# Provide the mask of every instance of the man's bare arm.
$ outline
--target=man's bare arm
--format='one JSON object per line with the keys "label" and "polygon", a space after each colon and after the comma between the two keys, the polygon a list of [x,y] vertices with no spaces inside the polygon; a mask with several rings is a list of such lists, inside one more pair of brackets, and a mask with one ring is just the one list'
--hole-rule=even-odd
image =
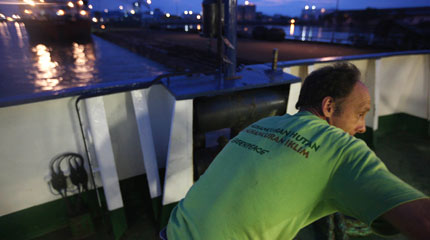
{"label": "man's bare arm", "polygon": [[391,224],[395,227],[402,233],[412,239],[421,240],[430,240],[430,197],[425,199],[421,199],[406,203],[398,206],[385,213],[382,217]]}

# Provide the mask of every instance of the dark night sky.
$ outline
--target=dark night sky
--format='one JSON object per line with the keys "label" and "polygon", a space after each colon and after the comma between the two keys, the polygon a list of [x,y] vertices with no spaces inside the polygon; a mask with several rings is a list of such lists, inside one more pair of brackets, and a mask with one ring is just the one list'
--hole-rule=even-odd
{"label": "dark night sky", "polygon": [[[336,0],[313,0],[315,1],[307,0],[248,0],[256,5],[257,10],[269,15],[278,14],[294,16],[300,15],[301,11],[307,3],[310,6],[314,5],[318,8],[334,9],[336,6]],[[430,0],[339,0],[339,9],[364,9],[368,7],[377,8],[390,8],[411,7],[430,6]],[[174,14],[182,14],[184,10],[191,10],[195,12],[200,12],[202,0],[152,0],[151,9],[159,8],[165,12],[168,12]],[[90,0],[93,5],[97,8],[102,8],[117,9],[120,4],[125,5],[135,0]],[[245,0],[238,0],[238,4],[244,4]]]}
{"label": "dark night sky", "polygon": [[[249,0],[256,5],[257,10],[269,15],[278,14],[293,16],[299,16],[305,5],[313,6],[314,5],[318,8],[335,9],[337,0],[254,0]],[[368,7],[377,8],[390,8],[411,7],[430,6],[430,0],[339,0],[339,9],[364,9]],[[151,9],[160,8],[162,11],[181,15],[186,10],[191,10],[195,12],[201,12],[201,6],[202,0],[152,0]],[[106,8],[111,10],[118,9],[119,5],[123,5],[127,9],[131,9],[131,3],[138,0],[89,0],[96,10],[102,10]],[[3,4],[6,2],[18,2],[15,0],[0,0],[0,13],[2,12],[7,13],[14,9],[13,5]],[[238,4],[244,4],[245,0],[238,0]]]}

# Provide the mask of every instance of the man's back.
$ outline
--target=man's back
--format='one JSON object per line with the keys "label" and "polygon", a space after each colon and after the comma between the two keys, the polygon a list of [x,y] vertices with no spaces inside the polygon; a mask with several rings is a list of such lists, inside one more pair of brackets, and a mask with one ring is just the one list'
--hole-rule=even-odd
{"label": "man's back", "polygon": [[[251,125],[230,141],[204,174],[172,212],[167,231],[169,239],[292,239],[301,228],[322,217],[339,210],[361,219],[369,224],[384,212],[402,201],[419,198],[424,196],[390,174],[382,163],[364,143],[309,112],[304,111],[292,116],[287,115],[267,118]],[[362,200],[368,201],[368,197],[375,197],[375,201],[370,200],[368,204],[363,204]],[[387,181],[391,184],[395,182],[394,187],[384,186]],[[381,198],[389,198],[389,201],[379,202]],[[364,188],[357,192],[354,188]]]}

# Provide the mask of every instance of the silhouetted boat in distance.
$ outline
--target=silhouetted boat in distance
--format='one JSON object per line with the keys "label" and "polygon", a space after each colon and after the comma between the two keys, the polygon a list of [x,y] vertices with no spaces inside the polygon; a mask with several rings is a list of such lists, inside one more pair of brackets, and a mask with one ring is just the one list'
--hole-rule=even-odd
{"label": "silhouetted boat in distance", "polygon": [[26,4],[20,6],[22,20],[31,40],[41,39],[49,41],[65,41],[86,40],[90,40],[91,26],[89,8],[87,1],[80,0],[76,1],[56,0],[52,1],[48,0],[38,0],[37,2],[32,0],[23,0],[21,1]]}

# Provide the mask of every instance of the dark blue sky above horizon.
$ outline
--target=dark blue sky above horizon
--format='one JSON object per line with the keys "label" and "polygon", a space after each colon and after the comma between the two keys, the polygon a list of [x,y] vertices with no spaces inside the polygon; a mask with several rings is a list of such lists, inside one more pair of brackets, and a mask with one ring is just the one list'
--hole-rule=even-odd
{"label": "dark blue sky above horizon", "polygon": [[[314,5],[318,8],[335,9],[337,0],[250,0],[250,2],[255,4],[258,11],[268,15],[279,14],[291,16],[299,16],[305,5],[313,6]],[[347,0],[339,0],[339,9],[343,10],[356,9],[364,9],[369,7],[374,8],[393,8],[430,6],[430,0]],[[186,10],[191,10],[194,12],[200,12],[202,0],[152,0],[151,9],[160,8],[162,11],[180,15]],[[131,9],[131,3],[138,0],[88,0],[94,6],[96,10],[110,9],[111,10],[118,10],[119,5],[123,5],[126,9]],[[14,0],[0,0],[0,12],[11,12],[11,9],[15,9],[15,6],[3,3],[8,2],[14,2]],[[238,4],[244,4],[245,0],[237,0]]]}
{"label": "dark blue sky above horizon", "polygon": [[[255,4],[257,11],[259,11],[269,15],[278,14],[293,16],[299,16],[305,5],[314,5],[318,8],[335,9],[337,0],[261,0],[249,0],[250,2]],[[377,8],[390,8],[413,7],[430,6],[430,0],[351,0],[339,0],[339,9],[345,10],[346,9],[364,9],[368,7]],[[195,12],[200,12],[202,0],[152,0],[151,9],[159,8],[165,12],[181,15],[185,10],[191,10]],[[89,0],[98,8],[100,5],[104,5],[108,8],[118,8],[118,5],[127,3],[134,0]],[[237,4],[244,4],[245,0],[237,0]]]}

